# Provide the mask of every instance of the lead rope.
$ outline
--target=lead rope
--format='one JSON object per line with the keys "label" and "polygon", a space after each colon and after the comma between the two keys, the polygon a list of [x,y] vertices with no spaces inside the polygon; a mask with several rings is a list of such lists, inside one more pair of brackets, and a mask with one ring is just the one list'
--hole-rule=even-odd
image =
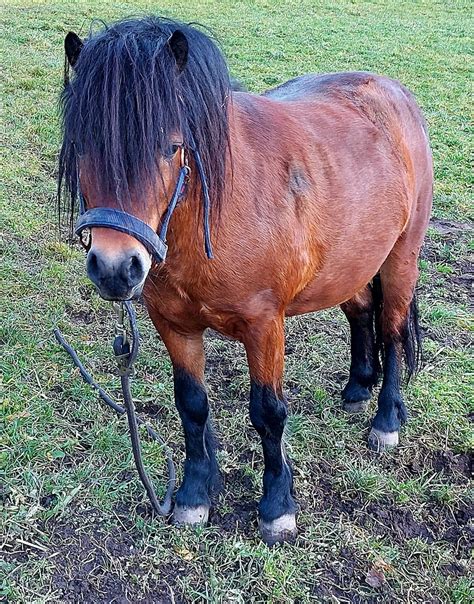
{"label": "lead rope", "polygon": [[[139,335],[134,307],[130,301],[125,301],[116,304],[117,318],[113,348],[117,362],[125,407],[121,406],[112,399],[108,393],[95,382],[80,360],[76,352],[66,340],[60,330],[56,328],[54,334],[58,342],[70,356],[74,364],[79,370],[85,382],[92,386],[98,393],[100,398],[120,415],[127,414],[132,450],[135,463],[140,479],[145,489],[156,514],[164,517],[170,513],[172,505],[172,497],[176,482],[176,474],[170,450],[160,435],[155,431],[142,419],[136,415],[130,387],[130,377],[133,373],[133,366],[138,354],[139,346]],[[164,447],[168,473],[168,484],[164,500],[160,504],[143,463],[138,426],[144,425],[150,438],[158,442]],[[125,313],[127,314],[132,334],[131,342],[127,337],[127,330],[125,324]]]}

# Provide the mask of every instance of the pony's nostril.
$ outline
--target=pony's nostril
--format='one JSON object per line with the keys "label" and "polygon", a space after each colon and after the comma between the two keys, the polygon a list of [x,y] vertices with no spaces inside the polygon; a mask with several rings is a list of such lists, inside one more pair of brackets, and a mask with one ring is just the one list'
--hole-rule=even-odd
{"label": "pony's nostril", "polygon": [[88,259],[88,267],[90,271],[96,272],[98,268],[98,262],[96,254],[93,252],[89,252]]}
{"label": "pony's nostril", "polygon": [[128,277],[129,285],[132,286],[136,285],[142,281],[144,276],[144,270],[142,262],[139,256],[133,255],[129,260],[128,273]]}
{"label": "pony's nostril", "polygon": [[99,261],[97,256],[95,252],[89,251],[87,258],[87,271],[90,278],[97,285],[100,278],[99,271],[100,273],[99,266]]}

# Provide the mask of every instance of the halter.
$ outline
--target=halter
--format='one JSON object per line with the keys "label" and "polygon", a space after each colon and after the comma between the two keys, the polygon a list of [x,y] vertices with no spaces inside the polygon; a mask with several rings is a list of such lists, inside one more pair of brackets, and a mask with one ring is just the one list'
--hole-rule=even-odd
{"label": "halter", "polygon": [[[172,216],[181,198],[185,195],[187,182],[189,181],[190,169],[186,159],[185,147],[181,144],[181,166],[173,193],[162,219],[159,234],[154,231],[148,224],[129,213],[119,210],[102,207],[86,210],[86,203],[79,184],[78,185],[80,215],[75,226],[75,232],[82,240],[81,235],[85,229],[96,227],[110,228],[132,236],[144,246],[158,264],[165,260],[168,249],[166,238],[169,224]],[[206,254],[209,259],[213,258],[209,221],[210,203],[208,185],[200,155],[193,145],[193,153],[201,184],[203,203],[203,220],[205,247]],[[77,171],[77,177],[79,182],[79,171]]]}

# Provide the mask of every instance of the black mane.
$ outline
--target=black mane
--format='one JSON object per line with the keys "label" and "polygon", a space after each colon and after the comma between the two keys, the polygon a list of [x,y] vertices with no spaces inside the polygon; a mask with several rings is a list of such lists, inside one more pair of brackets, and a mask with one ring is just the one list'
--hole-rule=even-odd
{"label": "black mane", "polygon": [[[148,17],[121,21],[103,28],[86,39],[69,82],[67,77],[61,100],[64,136],[59,161],[59,199],[63,188],[69,194],[71,223],[74,216],[77,197],[77,162],[80,155],[88,158],[88,169],[94,170],[95,179],[103,195],[112,195],[123,208],[129,207],[132,190],[135,199],[151,185],[152,189],[161,181],[157,159],[169,154],[173,134],[180,131],[188,148],[194,143],[201,156],[209,187],[212,207],[218,207],[223,193],[228,139],[227,107],[230,90],[229,74],[223,55],[211,38],[196,27],[164,18]],[[167,42],[175,30],[180,30],[187,38],[189,48],[188,61],[180,74],[176,62]]]}

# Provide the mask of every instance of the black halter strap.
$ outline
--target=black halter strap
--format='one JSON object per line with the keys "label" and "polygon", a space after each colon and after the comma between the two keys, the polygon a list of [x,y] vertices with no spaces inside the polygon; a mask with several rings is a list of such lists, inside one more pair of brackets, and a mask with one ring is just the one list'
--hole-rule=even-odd
{"label": "black halter strap", "polygon": [[80,216],[75,226],[75,231],[79,236],[85,228],[99,227],[110,228],[130,235],[141,242],[158,263],[165,260],[167,252],[167,245],[153,230],[153,229],[144,222],[130,214],[126,213],[122,211],[109,208],[94,208],[87,211]]}
{"label": "black halter strap", "polygon": [[[186,183],[189,176],[190,168],[183,160],[173,194],[163,217],[159,235],[147,224],[133,215],[123,211],[104,207],[87,210],[80,186],[78,186],[80,211],[80,215],[75,226],[75,232],[79,237],[85,229],[96,227],[110,228],[130,235],[142,243],[158,264],[166,259],[168,247],[166,241],[168,227],[173,213],[177,206],[180,199],[185,193]],[[213,259],[212,245],[210,239],[210,228],[209,221],[210,205],[208,185],[199,151],[193,148],[194,157],[201,184],[203,199],[203,212],[205,249],[208,259]],[[184,147],[181,151],[184,157]]]}

